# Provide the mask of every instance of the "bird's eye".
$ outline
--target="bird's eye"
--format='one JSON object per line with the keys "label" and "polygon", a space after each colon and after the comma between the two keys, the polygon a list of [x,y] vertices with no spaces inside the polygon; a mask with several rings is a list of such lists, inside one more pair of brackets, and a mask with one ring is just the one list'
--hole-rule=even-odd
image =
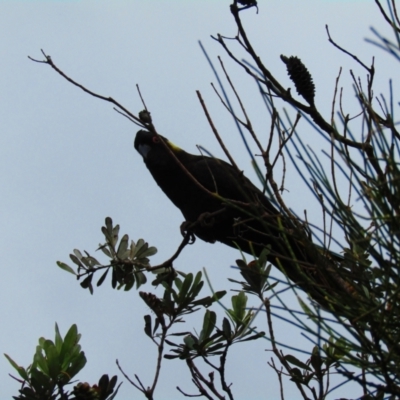
{"label": "bird's eye", "polygon": [[153,136],[152,138],[152,142],[156,144],[157,144],[161,141],[160,140],[158,136]]}

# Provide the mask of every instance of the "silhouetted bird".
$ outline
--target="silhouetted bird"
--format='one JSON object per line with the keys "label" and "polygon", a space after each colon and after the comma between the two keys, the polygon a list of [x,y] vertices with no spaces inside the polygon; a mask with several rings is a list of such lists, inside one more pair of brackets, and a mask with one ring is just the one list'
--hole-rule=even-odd
{"label": "silhouetted bird", "polygon": [[[284,270],[290,279],[307,291],[311,290],[304,275],[313,276],[321,269],[332,261],[312,243],[306,230],[286,216],[282,215],[266,196],[239,171],[231,165],[219,159],[201,155],[190,154],[179,148],[163,137],[143,130],[137,132],[134,144],[135,149],[142,155],[144,162],[157,183],[170,200],[180,209],[186,221],[182,226],[183,231],[189,230],[202,240],[212,243],[218,241],[257,257],[266,246],[270,244],[270,253],[268,260],[277,267]],[[322,294],[314,293],[311,295],[317,300],[330,285],[323,275],[316,279],[321,284]]]}

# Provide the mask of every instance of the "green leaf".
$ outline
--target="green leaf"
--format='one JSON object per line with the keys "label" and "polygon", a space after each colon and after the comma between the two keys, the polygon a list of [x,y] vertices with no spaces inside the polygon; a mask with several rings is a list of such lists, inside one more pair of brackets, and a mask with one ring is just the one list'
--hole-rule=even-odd
{"label": "green leaf", "polygon": [[193,286],[197,286],[200,282],[202,277],[202,272],[200,271],[198,271],[194,279]]}
{"label": "green leaf", "polygon": [[243,321],[245,314],[245,310],[247,302],[247,296],[243,293],[245,292],[239,292],[239,294],[232,297],[231,302],[232,300],[233,311],[232,309],[233,313],[232,315],[235,320],[235,322],[239,323]]}
{"label": "green leaf", "polygon": [[122,238],[119,245],[117,252],[117,256],[121,259],[125,259],[126,258],[126,254],[128,250],[129,237],[126,233]]}
{"label": "green leaf", "polygon": [[146,315],[144,316],[145,324],[144,330],[147,336],[151,338],[153,337],[152,334],[152,322],[151,317],[150,315]]}
{"label": "green leaf", "polygon": [[225,344],[221,343],[219,343],[212,346],[207,349],[207,353],[213,353],[215,355],[222,354],[222,352],[215,352],[218,350],[225,347]]}
{"label": "green leaf", "polygon": [[290,380],[297,382],[303,382],[303,376],[301,372],[298,368],[292,368],[290,371],[290,373],[292,377]]}
{"label": "green leaf", "polygon": [[321,373],[322,359],[319,352],[318,346],[314,346],[311,357],[310,361],[312,366],[318,377]]}
{"label": "green leaf", "polygon": [[105,272],[103,274],[98,281],[96,285],[98,288],[103,283],[107,276],[110,269],[111,268],[107,268]]}
{"label": "green leaf", "polygon": [[63,365],[66,359],[68,359],[68,363],[69,361],[68,357],[70,356],[73,351],[74,347],[78,344],[80,337],[78,333],[77,326],[76,324],[73,324],[69,329],[64,338],[61,349],[60,354],[60,358]]}
{"label": "green leaf", "polygon": [[46,357],[46,361],[48,370],[48,373],[51,378],[56,381],[58,377],[61,372],[61,365],[60,361],[59,354],[56,347],[52,341],[47,339],[44,349]]}
{"label": "green leaf", "polygon": [[74,254],[70,254],[70,256],[69,254],[70,258],[73,262],[74,263],[80,267],[84,268],[82,267],[84,267],[82,263]]}
{"label": "green leaf", "polygon": [[230,324],[229,320],[225,317],[224,316],[222,327],[223,333],[225,338],[228,339],[231,337],[232,333],[231,325]]}
{"label": "green leaf", "polygon": [[187,301],[187,295],[193,281],[193,274],[189,273],[185,278],[181,287],[178,294],[177,302],[178,304],[182,304],[186,299]]}
{"label": "green leaf", "polygon": [[175,277],[174,283],[178,290],[180,291],[182,287],[183,282],[182,281],[178,276],[176,279]]}
{"label": "green leaf", "polygon": [[287,355],[283,357],[285,358],[285,360],[291,364],[303,369],[308,370],[306,371],[311,371],[311,368],[307,365],[296,358],[295,356],[291,355]]}
{"label": "green leaf", "polygon": [[199,305],[203,306],[207,308],[208,307],[215,302],[219,300],[224,296],[225,296],[227,292],[225,291],[217,291],[219,292],[215,292],[213,296],[208,296],[198,300],[193,301],[191,304],[194,305]]}
{"label": "green leaf", "polygon": [[60,333],[59,328],[57,323],[55,323],[55,345],[56,347],[58,352],[61,353],[62,346],[63,344],[63,340]]}
{"label": "green leaf", "polygon": [[72,378],[86,365],[87,360],[83,351],[81,351],[78,356],[74,359],[70,366],[67,370],[67,373],[71,379]]}
{"label": "green leaf", "polygon": [[188,336],[185,336],[183,340],[184,340],[185,345],[190,349],[193,350],[195,345],[197,344],[197,340],[191,335],[186,335]]}
{"label": "green leaf", "polygon": [[78,249],[74,249],[73,252],[78,259],[80,260],[84,257],[83,256],[79,250]]}
{"label": "green leaf", "polygon": [[98,251],[100,249],[107,257],[112,258],[112,256],[109,250],[106,246],[107,245],[99,245]]}
{"label": "green leaf", "polygon": [[112,229],[112,239],[111,243],[114,247],[118,241],[118,238],[120,227],[121,226],[117,225]]}
{"label": "green leaf", "polygon": [[203,321],[203,325],[199,340],[202,342],[203,341],[209,338],[215,327],[216,321],[216,314],[214,311],[206,310]]}
{"label": "green leaf", "polygon": [[42,352],[43,351],[43,347],[39,345],[39,346],[36,347],[36,351],[34,357],[34,362],[37,368],[43,372],[46,376],[49,376],[49,372],[47,363],[45,358]]}
{"label": "green leaf", "polygon": [[143,272],[139,271],[139,272],[134,273],[134,275],[136,283],[136,288],[139,289],[139,287],[147,282],[147,278],[145,274]]}
{"label": "green leaf", "polygon": [[57,260],[57,265],[62,269],[74,275],[76,275],[75,271],[69,266],[66,264],[62,262],[58,261]]}
{"label": "green leaf", "polygon": [[164,358],[167,359],[171,360],[181,357],[178,355],[173,355],[168,354],[164,355]]}
{"label": "green leaf", "polygon": [[235,261],[238,267],[242,269],[246,269],[247,268],[247,264],[244,260],[240,259],[238,259]]}
{"label": "green leaf", "polygon": [[106,217],[105,219],[105,223],[107,231],[108,232],[109,232],[111,236],[113,229],[113,223],[111,218],[110,217]]}
{"label": "green leaf", "polygon": [[135,280],[133,275],[132,275],[128,278],[130,278],[126,283],[124,289],[124,291],[128,291],[131,290],[135,283]]}
{"label": "green leaf", "polygon": [[80,284],[82,288],[87,289],[87,287],[92,295],[93,293],[93,288],[91,283],[93,276],[93,274],[91,274],[87,276]]}
{"label": "green leaf", "polygon": [[150,246],[152,247],[149,247],[144,251],[140,254],[140,258],[150,257],[151,256],[157,253],[157,251],[158,251],[156,247]]}
{"label": "green leaf", "polygon": [[247,341],[256,340],[260,338],[265,337],[265,332],[262,331],[262,332],[257,333],[253,335],[240,340],[237,342],[243,342]]}
{"label": "green leaf", "polygon": [[16,364],[16,363],[11,357],[4,353],[4,355],[13,367],[18,373],[25,381],[28,381],[29,379],[27,371],[23,367]]}

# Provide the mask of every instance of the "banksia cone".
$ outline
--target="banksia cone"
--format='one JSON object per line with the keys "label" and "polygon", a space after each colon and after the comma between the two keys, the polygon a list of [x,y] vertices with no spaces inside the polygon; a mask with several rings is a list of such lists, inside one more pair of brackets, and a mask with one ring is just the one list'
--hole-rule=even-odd
{"label": "banksia cone", "polygon": [[289,77],[294,83],[298,94],[302,96],[310,105],[314,105],[315,90],[315,86],[312,79],[311,75],[306,67],[299,58],[294,56],[288,57],[281,55],[281,60],[286,64]]}
{"label": "banksia cone", "polygon": [[92,386],[86,382],[84,383],[78,383],[73,389],[73,393],[75,396],[74,400],[97,400],[100,398],[99,395],[99,391],[97,385]]}
{"label": "banksia cone", "polygon": [[162,301],[156,296],[151,293],[142,292],[138,292],[140,296],[149,307],[156,315],[159,319],[163,319],[164,307]]}

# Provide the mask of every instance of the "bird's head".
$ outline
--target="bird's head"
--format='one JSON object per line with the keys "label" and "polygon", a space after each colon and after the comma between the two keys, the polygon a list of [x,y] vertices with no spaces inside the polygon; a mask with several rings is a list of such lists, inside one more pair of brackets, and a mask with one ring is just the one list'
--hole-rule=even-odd
{"label": "bird's head", "polygon": [[166,138],[160,135],[157,135],[148,131],[143,130],[139,130],[136,135],[135,139],[134,144],[135,149],[140,153],[144,160],[146,164],[150,162],[154,163],[155,162],[159,163],[166,159],[166,157],[169,153],[167,148],[165,147],[164,143],[176,154],[183,151],[180,148],[173,144]]}

